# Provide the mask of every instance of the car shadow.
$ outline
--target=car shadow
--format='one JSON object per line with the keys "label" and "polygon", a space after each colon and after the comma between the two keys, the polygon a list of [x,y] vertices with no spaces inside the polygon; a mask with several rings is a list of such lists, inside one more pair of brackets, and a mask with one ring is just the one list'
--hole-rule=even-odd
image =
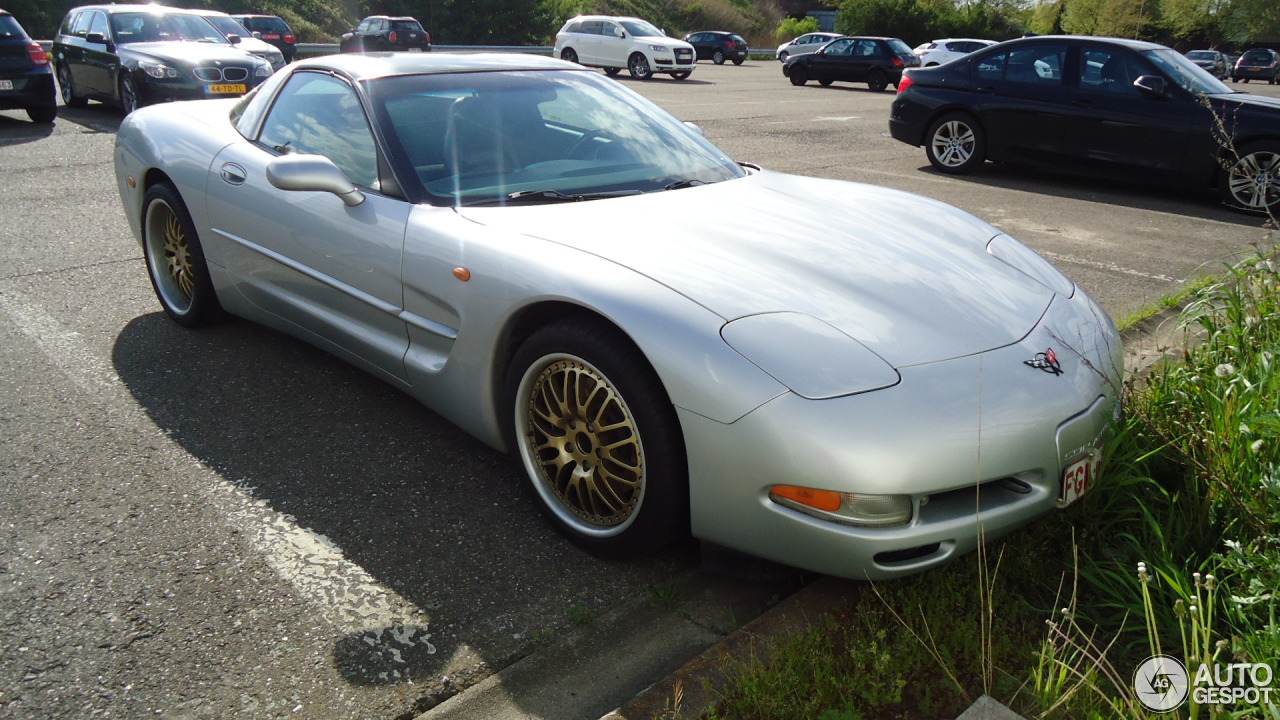
{"label": "car shadow", "polygon": [[411,684],[428,705],[453,693],[440,679],[443,670],[463,681],[448,665],[455,659],[478,656],[493,672],[530,653],[539,641],[575,623],[578,613],[599,613],[637,597],[637,589],[662,584],[699,566],[692,541],[641,561],[602,561],[574,547],[539,514],[517,461],[477,441],[397,389],[328,354],[285,335],[245,321],[229,320],[198,332],[183,330],[159,312],[136,317],[118,333],[111,359],[121,381],[160,430],[218,476],[217,487],[233,491],[329,541],[345,558],[420,612],[372,627],[345,622],[332,648],[339,675],[353,685]]}
{"label": "car shadow", "polygon": [[683,80],[678,80],[665,75],[656,73],[648,79],[644,80],[633,78],[625,72],[613,76],[613,79],[629,83],[649,83],[657,80],[666,81],[683,85],[714,85],[714,82],[694,79],[692,76]]}
{"label": "car shadow", "polygon": [[1124,176],[1102,176],[1080,172],[1047,169],[1041,166],[988,162],[972,173],[956,175],[939,172],[929,163],[918,167],[919,172],[950,180],[995,188],[1028,192],[1095,203],[1171,214],[1247,227],[1252,226],[1261,227],[1267,219],[1264,215],[1240,211],[1224,205],[1213,188],[1198,188],[1172,182],[1165,183]]}
{"label": "car shadow", "polygon": [[123,112],[118,108],[109,104],[91,102],[84,107],[74,108],[63,105],[58,105],[58,120],[73,123],[95,132],[108,133],[113,133],[117,132],[124,118]]}
{"label": "car shadow", "polygon": [[30,122],[23,110],[0,112],[0,146],[18,145],[37,141],[53,135],[56,123],[38,123]]}

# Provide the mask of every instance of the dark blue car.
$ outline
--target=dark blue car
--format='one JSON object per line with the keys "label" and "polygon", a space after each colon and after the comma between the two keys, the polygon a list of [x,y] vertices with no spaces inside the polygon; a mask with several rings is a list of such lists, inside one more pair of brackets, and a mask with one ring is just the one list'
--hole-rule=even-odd
{"label": "dark blue car", "polygon": [[0,109],[6,110],[21,109],[26,111],[32,121],[38,123],[52,123],[57,115],[55,88],[52,69],[47,55],[42,47],[31,39],[13,16],[7,11],[0,9]]}

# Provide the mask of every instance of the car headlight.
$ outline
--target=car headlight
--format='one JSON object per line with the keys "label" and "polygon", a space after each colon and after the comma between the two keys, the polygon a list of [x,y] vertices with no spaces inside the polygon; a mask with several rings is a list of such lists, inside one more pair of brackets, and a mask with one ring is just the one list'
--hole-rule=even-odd
{"label": "car headlight", "polygon": [[256,66],[255,77],[262,78],[270,77],[274,71],[270,64],[263,63]]}
{"label": "car headlight", "polygon": [[672,52],[670,48],[662,45],[649,45],[650,49],[655,52],[663,52],[668,53]]}
{"label": "car headlight", "polygon": [[859,527],[887,527],[906,524],[912,519],[913,505],[910,495],[874,495],[832,491],[786,485],[777,485],[770,488],[769,497],[773,502],[819,519]]}
{"label": "car headlight", "polygon": [[1067,298],[1073,297],[1076,285],[1044,258],[1013,238],[1004,234],[1000,234],[990,240],[986,250],[993,256],[1057,294]]}
{"label": "car headlight", "polygon": [[150,61],[139,61],[138,65],[141,70],[151,77],[156,79],[175,78],[179,77],[179,71],[174,68],[158,62]]}
{"label": "car headlight", "polygon": [[865,346],[820,319],[796,312],[777,312],[744,317],[726,324],[721,331],[722,338],[736,351],[796,394],[808,399],[825,399],[871,391],[895,385],[901,380],[897,370]]}

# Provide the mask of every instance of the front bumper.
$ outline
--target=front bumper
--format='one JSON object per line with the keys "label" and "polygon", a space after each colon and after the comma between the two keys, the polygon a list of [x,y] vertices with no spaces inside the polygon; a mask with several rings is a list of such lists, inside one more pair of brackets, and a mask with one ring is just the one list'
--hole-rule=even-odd
{"label": "front bumper", "polygon": [[[690,413],[680,413],[689,455],[692,530],[698,538],[811,571],[858,579],[884,579],[928,570],[1051,511],[1058,505],[1063,468],[1090,452],[1114,418],[1122,358],[1114,324],[1079,290],[1073,299],[1056,298],[1042,323],[1019,343],[980,354],[921,366],[899,368],[903,381],[893,388],[816,402],[786,393],[731,424],[721,424]],[[859,528],[819,520],[771,501],[768,489],[779,484],[870,494],[910,495],[915,513],[909,524],[884,528]],[[1063,372],[1059,376],[1024,364],[1048,348],[1055,348]]]}
{"label": "front bumper", "polygon": [[[232,83],[207,83],[184,79],[158,80],[140,72],[134,72],[133,76],[135,80],[134,86],[141,104],[146,105],[174,101],[217,99],[238,97],[248,92],[267,78],[256,78],[251,74],[249,78],[243,81]],[[243,85],[243,92],[217,92],[214,85]]]}

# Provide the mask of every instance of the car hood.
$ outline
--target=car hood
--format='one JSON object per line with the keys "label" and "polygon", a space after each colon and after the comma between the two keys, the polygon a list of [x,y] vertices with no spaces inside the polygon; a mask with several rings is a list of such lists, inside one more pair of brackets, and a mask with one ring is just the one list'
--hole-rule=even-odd
{"label": "car hood", "polygon": [[729,321],[751,315],[787,311],[811,315],[853,337],[897,368],[978,353],[1019,341],[1037,324],[1054,296],[1049,289],[986,252],[987,243],[1000,232],[988,224],[941,203],[886,188],[764,172],[746,178],[692,188],[596,201],[520,207],[460,207],[462,216],[485,225],[574,247],[620,264],[675,290]]}
{"label": "car hood", "polygon": [[1267,117],[1275,117],[1274,113],[1280,110],[1280,98],[1269,97],[1245,92],[1231,92],[1233,93],[1217,94],[1208,97],[1222,102],[1250,109],[1255,109],[1267,113]]}
{"label": "car hood", "polygon": [[228,44],[224,44],[178,41],[163,41],[161,42],[131,43],[121,47],[121,54],[131,54],[136,57],[147,57],[161,61],[178,64],[197,64],[209,62],[219,62],[243,63],[252,57],[247,51],[238,49]]}
{"label": "car hood", "polygon": [[649,44],[658,45],[671,49],[684,48],[693,48],[690,43],[680,40],[664,36],[635,36],[635,40],[644,42]]}

